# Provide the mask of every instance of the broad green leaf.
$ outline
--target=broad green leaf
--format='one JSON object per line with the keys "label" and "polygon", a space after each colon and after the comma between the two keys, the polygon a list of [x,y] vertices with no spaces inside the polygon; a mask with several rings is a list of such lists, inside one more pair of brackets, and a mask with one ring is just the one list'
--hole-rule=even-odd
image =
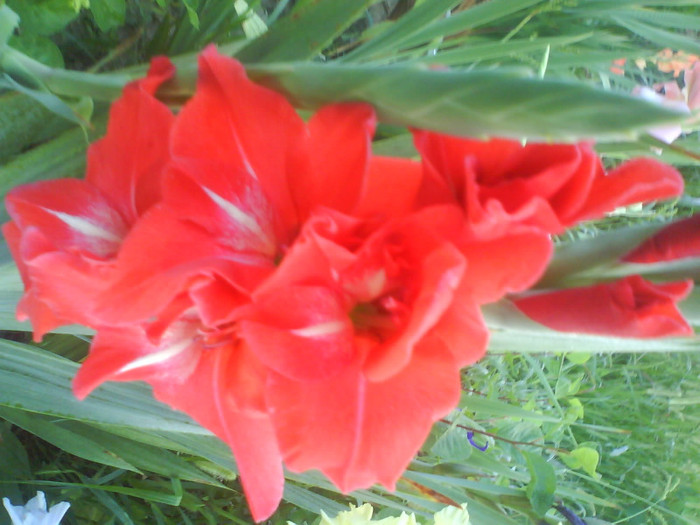
{"label": "broad green leaf", "polygon": [[90,9],[98,26],[102,32],[107,32],[124,24],[126,12],[126,0],[90,0]]}
{"label": "broad green leaf", "polygon": [[560,457],[567,466],[572,469],[581,469],[594,478],[598,478],[599,475],[596,471],[599,461],[599,454],[595,449],[584,446],[579,446],[568,454],[560,454]]}
{"label": "broad green leaf", "polygon": [[28,345],[6,340],[0,340],[0,405],[60,417],[101,424],[136,427],[146,429],[209,435],[208,431],[199,426],[184,414],[172,410],[153,399],[149,388],[140,383],[117,384],[109,383],[99,388],[83,401],[79,401],[73,396],[70,383],[79,365],[68,360]]}
{"label": "broad green leaf", "polygon": [[80,114],[73,109],[62,99],[51,92],[38,89],[29,88],[20,84],[7,74],[4,78],[0,78],[0,87],[12,89],[30,97],[50,111],[74,123],[81,125],[87,124]]}
{"label": "broad green leaf", "polygon": [[[72,125],[67,121],[55,115],[41,105],[36,103],[31,97],[15,92],[7,92],[0,95],[0,172],[5,169],[7,159],[37,142],[44,141]],[[0,186],[6,186],[12,184],[12,180],[0,173]]]}
{"label": "broad green leaf", "polygon": [[554,502],[555,491],[557,486],[554,468],[540,454],[527,451],[521,451],[526,461],[528,470],[530,474],[530,481],[526,488],[526,493],[531,503],[534,510],[538,516],[543,517],[552,506]]}
{"label": "broad green leaf", "polygon": [[561,140],[585,137],[612,138],[631,134],[633,130],[676,119],[678,114],[638,98],[598,89],[578,82],[532,78],[517,70],[482,71],[436,70],[403,65],[377,67],[334,64],[290,63],[250,66],[247,71],[253,79],[280,91],[301,107],[313,109],[329,103],[344,101],[365,101],[374,105],[381,120],[388,123],[435,130],[457,135],[555,138]]}
{"label": "broad green leaf", "polygon": [[284,489],[284,499],[297,506],[311,512],[318,513],[322,510],[327,513],[332,514],[347,510],[347,507],[321,495],[313,492],[305,488],[294,485],[286,482]]}
{"label": "broad green leaf", "polygon": [[236,54],[237,58],[244,62],[267,62],[301,60],[313,58],[360,16],[374,0],[357,0],[350,2],[346,0],[326,0],[319,2],[308,2],[299,5],[287,16],[277,21],[264,34],[253,40]]}
{"label": "broad green leaf", "polygon": [[585,353],[570,352],[565,354],[566,359],[572,363],[582,365],[589,361],[591,357],[591,354]]}
{"label": "broad green leaf", "polygon": [[58,47],[48,37],[37,35],[28,34],[26,35],[16,35],[9,39],[8,44],[14,48],[42,63],[52,67],[56,67],[60,68],[64,66],[63,57]]}
{"label": "broad green leaf", "polygon": [[677,30],[681,29],[695,31],[700,27],[700,17],[687,13],[664,11],[660,10],[642,9],[621,9],[615,13],[626,20],[633,19],[650,23],[655,26],[662,26]]}
{"label": "broad green leaf", "polygon": [[77,16],[79,9],[72,0],[7,0],[7,5],[19,15],[20,19],[20,26],[23,32],[38,35],[51,35],[61,30],[72,20]]}

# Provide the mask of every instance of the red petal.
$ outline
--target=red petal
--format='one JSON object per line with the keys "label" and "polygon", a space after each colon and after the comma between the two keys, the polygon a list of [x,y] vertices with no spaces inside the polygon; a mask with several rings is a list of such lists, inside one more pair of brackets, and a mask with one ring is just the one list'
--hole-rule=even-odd
{"label": "red petal", "polygon": [[301,383],[277,377],[271,379],[268,397],[285,462],[290,469],[298,471],[314,468],[320,469],[344,492],[367,487],[379,482],[391,489],[427,436],[433,423],[452,409],[458,401],[460,390],[459,372],[449,352],[437,341],[425,342],[417,348],[409,365],[389,380],[375,383],[365,379],[357,367],[350,367],[338,377],[313,383]]}
{"label": "red petal", "polygon": [[89,355],[77,373],[73,381],[73,391],[77,398],[83,399],[105,381],[132,381],[136,380],[155,381],[160,379],[177,383],[185,383],[197,365],[201,349],[192,338],[195,332],[184,323],[179,323],[174,331],[164,337],[161,344],[154,344],[150,342],[142,328],[135,326],[117,328],[103,328],[99,330],[92,343]]}
{"label": "red petal", "polygon": [[678,221],[664,228],[621,259],[626,262],[639,263],[650,263],[675,260],[690,257],[700,257],[700,214]]}
{"label": "red petal", "polygon": [[646,201],[664,199],[680,195],[683,191],[683,179],[679,172],[673,167],[655,160],[646,158],[641,158],[628,161],[595,182],[586,203],[575,218],[571,218],[567,222],[586,220],[600,217],[605,213],[613,210],[618,207]]}
{"label": "red petal", "polygon": [[255,255],[239,254],[219,244],[211,235],[194,225],[179,221],[168,209],[157,207],[140,220],[125,241],[118,259],[115,279],[109,290],[105,291],[100,303],[99,314],[106,324],[118,324],[145,321],[164,309],[176,296],[189,288],[196,278],[218,276],[245,295],[267,276],[272,268],[272,261]]}
{"label": "red petal", "polygon": [[296,381],[277,374],[271,374],[266,391],[266,397],[285,464],[292,471],[299,472],[311,469],[325,470],[347,462],[355,446],[358,432],[358,419],[361,413],[363,381],[358,362],[347,366],[340,374],[318,381]]}
{"label": "red petal", "polygon": [[645,280],[638,276],[632,276],[615,282],[580,288],[576,288],[539,293],[514,300],[514,304],[524,313],[536,321],[554,330],[626,337],[656,337],[676,335],[692,335],[693,331],[678,309],[676,303],[686,297],[692,289],[693,281],[683,281],[664,284],[655,284]]}
{"label": "red petal", "polygon": [[213,432],[231,447],[253,519],[257,522],[267,519],[277,509],[282,497],[284,485],[282,458],[272,422],[265,413],[237,407],[235,403],[239,398],[234,391],[240,388],[238,378],[245,377],[249,367],[239,362],[238,351],[223,349],[204,351],[196,369],[185,383],[180,384],[170,381],[151,382],[156,398],[189,415],[199,423]]}
{"label": "red petal", "polygon": [[368,487],[377,482],[394,491],[397,481],[427,437],[434,422],[444,416],[458,404],[461,388],[459,370],[452,359],[451,355],[438,341],[425,339],[416,349],[409,365],[400,373],[385,382],[366,382],[358,436],[353,456],[348,464],[325,472],[344,492]]}
{"label": "red petal", "polygon": [[74,379],[73,388],[78,397],[83,398],[93,389],[106,380],[145,380],[151,384],[156,398],[176,409],[185,412],[228,444],[233,451],[251,512],[256,521],[267,519],[276,509],[281,499],[284,481],[280,454],[271,422],[264,412],[238,404],[253,392],[255,398],[260,396],[262,377],[253,378],[251,362],[242,356],[245,350],[228,345],[212,349],[204,349],[188,336],[187,331],[166,335],[161,346],[153,346],[138,328],[109,329],[98,332],[89,356]]}
{"label": "red petal", "polygon": [[259,181],[263,191],[280,217],[283,224],[294,224],[297,216],[288,191],[290,171],[304,165],[299,156],[304,152],[305,129],[303,121],[283,96],[253,83],[248,79],[241,64],[230,58],[221,55],[210,45],[199,57],[199,77],[196,92],[180,113],[172,135],[172,152],[175,157],[204,160],[208,162],[230,166]]}
{"label": "red petal", "polygon": [[460,243],[459,248],[466,258],[468,266],[459,292],[468,294],[481,304],[497,301],[506,294],[520,292],[530,287],[541,277],[551,257],[553,249],[552,243],[547,233],[535,228],[524,227],[512,224],[509,232],[497,237],[483,240],[474,239]]}
{"label": "red petal", "polygon": [[355,358],[353,342],[353,330],[344,306],[335,292],[327,288],[318,286],[301,286],[290,284],[274,293],[256,297],[252,315],[239,323],[241,334],[257,357],[268,366],[280,374],[295,380],[316,380],[335,375]]}
{"label": "red petal", "polygon": [[411,273],[411,287],[417,287],[417,292],[410,305],[411,311],[399,333],[392,341],[372,349],[365,365],[365,372],[369,380],[378,381],[385,380],[400,371],[410,360],[415,347],[430,329],[436,325],[453,300],[453,296],[462,278],[465,267],[464,257],[449,243],[444,244],[429,251],[418,261],[413,261],[416,266]]}
{"label": "red petal", "polygon": [[420,164],[412,160],[398,158],[373,156],[370,160],[369,169],[365,181],[362,195],[353,213],[358,216],[364,216],[379,215],[387,218],[405,215],[413,209],[422,179],[422,169]]}
{"label": "red petal", "polygon": [[295,198],[299,206],[301,216],[305,217],[318,206],[324,206],[346,213],[351,213],[363,192],[367,179],[367,169],[371,153],[371,142],[376,122],[374,111],[370,105],[362,103],[345,103],[325,106],[312,117],[308,124],[309,140],[308,148],[311,161],[310,169],[296,173],[295,180],[291,182]]}
{"label": "red petal", "polygon": [[88,151],[86,180],[109,196],[113,205],[129,224],[133,224],[139,215],[159,199],[162,169],[168,160],[168,138],[174,117],[168,107],[153,96],[159,86],[174,75],[175,68],[166,57],[158,57],[153,60],[147,77],[127,85],[121,98],[112,105],[107,132],[104,138],[94,143]]}
{"label": "red petal", "polygon": [[438,322],[428,336],[440,339],[446,348],[450,350],[455,361],[456,366],[461,368],[475,363],[485,355],[489,336],[489,331],[482,317],[480,305],[469,295],[458,291],[449,307],[440,318]]}
{"label": "red petal", "polygon": [[238,171],[231,165],[197,160],[177,163],[175,168],[167,176],[165,182],[165,204],[180,220],[194,223],[207,231],[219,242],[238,252],[256,253],[273,259],[277,253],[277,234],[274,223],[275,214],[258,181],[245,172]]}
{"label": "red petal", "polygon": [[8,211],[19,228],[23,230],[31,226],[40,230],[51,242],[56,249],[65,251],[80,252],[101,259],[111,258],[118,250],[121,242],[127,231],[127,226],[121,216],[112,206],[107,198],[95,187],[84,181],[72,179],[59,179],[38,182],[17,187],[10,192],[6,200]]}

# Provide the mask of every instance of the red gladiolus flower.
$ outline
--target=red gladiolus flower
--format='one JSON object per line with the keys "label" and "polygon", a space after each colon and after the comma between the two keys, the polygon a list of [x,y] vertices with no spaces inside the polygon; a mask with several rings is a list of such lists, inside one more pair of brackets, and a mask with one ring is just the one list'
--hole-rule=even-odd
{"label": "red gladiolus flower", "polygon": [[700,256],[700,215],[695,215],[690,218],[678,221],[664,228],[621,259],[625,262],[638,263],[652,263]]}
{"label": "red gladiolus flower", "polygon": [[513,300],[516,307],[530,318],[554,330],[624,337],[652,337],[693,335],[693,331],[677,307],[677,303],[687,297],[693,286],[692,280],[660,284],[651,283],[638,276],[631,276],[618,281],[586,287],[534,293]]}
{"label": "red gladiolus flower", "polygon": [[267,401],[287,468],[296,471],[318,468],[344,491],[367,487],[378,481],[391,489],[423,441],[433,422],[451,409],[459,398],[459,366],[480,359],[485,349],[486,333],[476,305],[470,297],[454,295],[466,267],[464,257],[450,244],[434,233],[455,227],[450,223],[462,221],[457,208],[441,207],[377,226],[330,211],[311,219],[274,274],[254,292],[252,305],[240,318],[240,334],[255,355],[272,371],[268,381]]}
{"label": "red gladiolus flower", "polygon": [[513,140],[495,139],[484,141],[454,137],[423,131],[414,131],[415,143],[423,158],[425,169],[425,181],[420,193],[424,202],[452,202],[456,199],[465,209],[469,220],[475,227],[496,217],[501,221],[509,221],[535,226],[548,233],[560,233],[567,227],[580,221],[598,218],[618,207],[644,201],[670,198],[683,192],[683,178],[674,168],[652,159],[634,159],[606,174],[590,143],[582,143],[569,145],[528,143],[524,146]]}
{"label": "red gladiolus flower", "polygon": [[160,84],[172,76],[174,70],[168,59],[155,59],[147,77],[127,86],[122,97],[113,105],[106,137],[89,148],[86,180],[63,179],[33,183],[16,188],[9,193],[6,204],[13,221],[3,225],[3,231],[24,281],[25,293],[18,307],[18,319],[31,319],[35,340],[40,340],[43,334],[62,324],[79,323],[94,326],[98,323],[92,312],[98,290],[105,287],[113,268],[114,259],[124,238],[140,215],[159,199],[161,171],[167,159],[167,137],[174,117],[166,106],[152,96]]}
{"label": "red gladiolus flower", "polygon": [[[282,96],[249,82],[241,65],[210,48],[200,56],[200,75],[196,93],[178,115],[171,132],[171,160],[162,179],[162,200],[136,223],[120,247],[110,286],[101,292],[97,313],[103,325],[73,385],[81,398],[105,380],[145,380],[152,385],[157,398],[184,411],[228,443],[236,456],[241,478],[255,520],[265,519],[275,510],[282,493],[281,457],[294,469],[323,468],[343,487],[366,486],[378,481],[392,486],[425,437],[432,422],[455,405],[459,391],[459,365],[477,360],[485,350],[486,332],[476,303],[466,296],[444,316],[465,265],[463,256],[446,241],[440,241],[440,250],[423,262],[420,246],[413,245],[409,264],[394,260],[393,265],[417,265],[425,271],[426,290],[406,305],[389,298],[378,329],[394,334],[393,343],[373,352],[377,372],[391,377],[369,388],[356,338],[346,292],[333,285],[282,279],[297,264],[313,270],[313,261],[290,254],[300,253],[298,231],[318,213],[338,213],[339,229],[329,253],[346,253],[385,221],[411,212],[422,173],[418,162],[370,156],[370,143],[374,128],[374,112],[365,104],[345,104],[325,107],[305,125]],[[367,435],[354,425],[339,442],[347,451],[327,465],[315,443],[290,440],[285,432],[290,409],[279,398],[284,389],[312,391],[333,380],[350,388],[348,399],[359,389],[378,393],[356,399],[353,410],[359,426],[371,407],[387,416],[406,394],[397,385],[411,379],[423,369],[433,370],[435,379],[426,377],[407,401],[425,399],[425,408],[415,407],[416,421],[395,415],[396,427]],[[348,451],[365,448],[379,454],[384,438],[400,432],[405,442],[392,459],[371,467],[368,457],[350,459]],[[382,274],[397,270],[382,268],[383,254],[376,253],[371,284],[358,277],[356,294],[384,293]],[[265,462],[251,451],[257,440],[266,445]],[[340,401],[329,396],[324,410],[329,414]],[[460,225],[463,215],[456,209],[447,214]],[[317,422],[331,430],[336,418]],[[341,227],[345,222],[361,225],[356,229]],[[432,345],[423,341],[433,329]],[[395,389],[393,398],[381,389]],[[291,448],[301,449],[296,460]],[[117,351],[126,344],[131,351]]]}

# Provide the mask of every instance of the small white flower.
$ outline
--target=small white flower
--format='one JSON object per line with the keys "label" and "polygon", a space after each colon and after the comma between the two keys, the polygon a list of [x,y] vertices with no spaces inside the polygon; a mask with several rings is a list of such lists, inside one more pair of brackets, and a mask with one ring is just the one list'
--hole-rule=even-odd
{"label": "small white flower", "polygon": [[38,491],[36,496],[23,506],[13,506],[8,498],[3,498],[3,503],[12,521],[12,525],[58,525],[70,506],[69,502],[61,502],[53,506],[47,511],[46,506],[46,500],[43,492]]}

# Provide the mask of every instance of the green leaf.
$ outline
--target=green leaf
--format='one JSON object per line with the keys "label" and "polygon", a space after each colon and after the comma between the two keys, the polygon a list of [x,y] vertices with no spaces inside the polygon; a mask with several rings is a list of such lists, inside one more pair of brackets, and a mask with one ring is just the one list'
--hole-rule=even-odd
{"label": "green leaf", "polygon": [[114,467],[139,472],[134,466],[115,455],[106,452],[104,448],[91,439],[85,436],[83,432],[76,433],[62,427],[61,422],[53,418],[29,413],[22,410],[5,407],[0,407],[0,417],[33,434],[67,452],[91,461]]}
{"label": "green leaf", "polygon": [[199,17],[197,11],[198,6],[199,8],[199,0],[182,0],[184,6],[185,6],[189,20],[191,24],[195,29],[199,29]]}
{"label": "green leaf", "polygon": [[402,65],[374,67],[336,64],[292,63],[288,64],[251,65],[247,70],[251,78],[283,93],[299,106],[312,109],[331,103],[343,101],[364,101],[373,104],[381,120],[388,123],[435,130],[456,135],[530,137],[562,140],[586,137],[611,138],[630,134],[635,130],[659,123],[677,120],[678,114],[638,98],[598,89],[578,82],[530,77],[520,70],[474,71],[452,70],[431,70],[421,67]]}
{"label": "green leaf", "polygon": [[591,37],[593,33],[559,37],[545,37],[534,39],[516,39],[502,42],[477,43],[469,45],[460,46],[453,50],[444,51],[420,60],[425,63],[433,63],[447,65],[458,65],[494,59],[506,58],[512,55],[519,56],[529,53],[540,52],[549,47],[563,46],[581,41]]}
{"label": "green leaf", "polygon": [[506,403],[497,399],[489,399],[479,396],[463,394],[460,403],[460,407],[479,414],[480,417],[503,417],[537,421],[557,422],[560,420],[553,417],[540,414]]}
{"label": "green leaf", "polygon": [[14,32],[19,23],[19,17],[10,7],[3,3],[0,7],[0,51],[4,47]]}
{"label": "green leaf", "polygon": [[386,25],[384,31],[345,56],[340,59],[344,61],[356,61],[397,49],[408,39],[428,23],[443,15],[451,8],[458,4],[459,0],[431,0],[416,6],[396,21]]}
{"label": "green leaf", "polygon": [[126,0],[90,0],[90,9],[100,30],[106,32],[124,24],[126,12]]}
{"label": "green leaf", "polygon": [[20,26],[23,32],[35,35],[40,35],[49,36],[61,30],[71,21],[77,16],[80,6],[76,6],[72,0],[7,0],[7,5],[19,15],[20,19]]}
{"label": "green leaf", "polygon": [[539,454],[526,451],[521,451],[525,458],[530,476],[530,481],[526,488],[526,493],[531,503],[534,510],[538,516],[543,517],[552,506],[554,502],[554,496],[556,488],[556,475],[553,467]]}
{"label": "green leaf", "polygon": [[654,43],[661,47],[671,47],[675,49],[697,54],[700,53],[700,43],[695,39],[654,27],[638,21],[620,16],[616,16],[612,18],[621,26],[626,28],[637,35]]}
{"label": "green leaf", "polygon": [[453,14],[423,27],[409,39],[405,41],[405,45],[411,46],[471,29],[500,21],[527,8],[544,3],[544,0],[491,0],[487,2],[482,2],[467,9]]}
{"label": "green leaf", "polygon": [[296,7],[291,14],[277,21],[263,34],[251,42],[237,53],[237,58],[244,62],[268,62],[301,60],[313,58],[348,27],[375,0],[325,0],[320,2],[305,2]]}
{"label": "green leaf", "polygon": [[576,470],[581,469],[594,478],[599,478],[600,476],[596,471],[599,461],[599,454],[595,449],[584,446],[579,446],[568,454],[561,454],[560,457],[565,464],[570,468]]}
{"label": "green leaf", "polygon": [[452,462],[459,462],[467,459],[471,456],[474,449],[467,440],[465,430],[455,427],[451,427],[439,437],[430,449],[430,453],[445,461]]}
{"label": "green leaf", "polygon": [[4,78],[0,78],[0,87],[3,87],[15,90],[32,98],[50,111],[70,121],[80,125],[88,124],[80,114],[59,97],[52,93],[47,91],[25,87],[17,82],[9,75],[5,75]]}
{"label": "green leaf", "polygon": [[58,47],[47,37],[30,34],[16,35],[10,38],[8,44],[15,49],[48,66],[62,68],[64,64],[62,55]]}
{"label": "green leaf", "polygon": [[569,352],[565,354],[566,359],[572,363],[580,365],[587,363],[591,359],[591,354],[587,353]]}
{"label": "green leaf", "polygon": [[594,237],[587,239],[581,239],[565,244],[557,246],[553,257],[544,275],[534,287],[541,288],[560,287],[569,281],[571,277],[602,265],[617,261],[665,226],[664,224],[647,224],[645,225],[623,228],[607,232],[600,232]]}
{"label": "green leaf", "polygon": [[0,339],[0,405],[86,422],[155,430],[209,435],[208,431],[198,425],[185,415],[174,411],[153,399],[150,389],[140,383],[109,383],[99,388],[83,401],[79,401],[72,395],[71,382],[78,365],[66,359],[28,345]]}

